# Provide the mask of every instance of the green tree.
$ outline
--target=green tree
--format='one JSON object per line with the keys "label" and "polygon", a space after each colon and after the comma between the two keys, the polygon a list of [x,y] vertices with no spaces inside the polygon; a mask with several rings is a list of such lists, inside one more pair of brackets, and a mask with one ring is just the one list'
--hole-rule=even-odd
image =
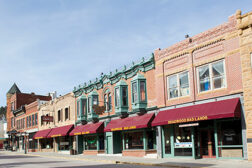
{"label": "green tree", "polygon": [[1,108],[0,106],[0,117],[5,116],[6,118],[6,114],[7,108],[6,106],[2,106]]}

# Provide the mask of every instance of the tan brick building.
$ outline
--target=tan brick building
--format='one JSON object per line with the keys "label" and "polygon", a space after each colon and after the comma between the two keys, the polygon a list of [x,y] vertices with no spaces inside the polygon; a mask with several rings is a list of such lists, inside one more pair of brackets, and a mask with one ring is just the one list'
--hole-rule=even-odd
{"label": "tan brick building", "polygon": [[[38,128],[39,130],[38,134],[36,134],[34,138],[39,140],[39,151],[48,152],[48,151],[53,152],[58,152],[69,153],[70,147],[72,150],[74,143],[73,144],[74,139],[73,138],[68,136],[69,132],[73,129],[76,119],[75,110],[75,99],[73,93],[68,93],[68,94],[58,97],[52,100],[51,101],[40,106],[39,111],[39,124]],[[43,136],[38,136],[39,132],[47,130],[48,132]],[[43,117],[51,117],[51,121],[44,120]]]}

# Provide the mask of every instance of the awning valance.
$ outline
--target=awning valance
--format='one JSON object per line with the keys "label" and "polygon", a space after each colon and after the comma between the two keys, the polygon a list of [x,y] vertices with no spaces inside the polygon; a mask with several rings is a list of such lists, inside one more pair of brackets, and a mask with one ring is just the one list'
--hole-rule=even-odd
{"label": "awning valance", "polygon": [[125,130],[136,129],[145,128],[149,126],[154,117],[154,113],[150,113],[152,114],[145,114],[140,116],[128,117],[126,118],[113,120],[108,124],[104,130],[105,132],[116,131]]}
{"label": "awning valance", "polygon": [[239,98],[235,98],[233,99],[223,100],[195,105],[179,108],[172,109],[161,111],[158,114],[155,118],[152,123],[152,126],[164,125],[171,124],[182,123],[199,121],[204,120],[219,119],[223,118],[240,117],[241,111],[241,106]]}
{"label": "awning valance", "polygon": [[39,139],[46,138],[49,133],[50,133],[52,129],[45,129],[47,130],[43,130],[36,132],[36,133],[33,137],[33,139]]}
{"label": "awning valance", "polygon": [[89,134],[98,133],[102,133],[104,130],[104,122],[97,122],[99,123],[94,123],[90,124],[82,125],[76,127],[71,131],[69,135],[71,136],[76,135]]}
{"label": "awning valance", "polygon": [[66,125],[68,126],[64,126],[51,129],[53,130],[48,134],[47,138],[57,137],[61,136],[65,136],[69,134],[72,130],[74,126],[75,125]]}

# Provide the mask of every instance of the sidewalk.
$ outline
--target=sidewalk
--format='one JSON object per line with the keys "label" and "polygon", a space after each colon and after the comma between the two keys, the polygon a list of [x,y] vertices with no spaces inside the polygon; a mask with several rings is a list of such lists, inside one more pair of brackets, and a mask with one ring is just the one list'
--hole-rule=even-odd
{"label": "sidewalk", "polygon": [[[153,166],[170,167],[191,168],[197,168],[201,167],[208,168],[237,168],[235,167],[244,168],[252,168],[252,161],[242,160],[222,159],[216,160],[218,159],[199,159],[195,160],[190,158],[170,158],[156,159],[144,158],[130,157],[112,156],[108,156],[78,155],[72,155],[53,153],[49,153],[33,152],[35,153],[30,153],[26,154],[27,155],[33,156],[46,157],[54,158],[77,160],[89,161],[102,162],[116,164],[124,164],[145,165]],[[0,151],[0,153],[4,153],[10,155],[14,155],[18,154],[21,155],[25,155],[25,154],[24,154],[20,152]]]}

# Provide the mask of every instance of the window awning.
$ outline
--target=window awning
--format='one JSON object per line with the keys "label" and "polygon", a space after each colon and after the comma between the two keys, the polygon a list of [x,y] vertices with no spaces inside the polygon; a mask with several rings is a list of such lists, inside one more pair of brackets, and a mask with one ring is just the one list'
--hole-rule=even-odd
{"label": "window awning", "polygon": [[149,126],[154,117],[154,113],[150,113],[152,114],[146,114],[139,116],[130,117],[126,118],[113,120],[108,124],[104,130],[106,132],[114,131],[127,130],[134,129],[145,128]]}
{"label": "window awning", "polygon": [[65,136],[69,134],[69,132],[73,129],[74,125],[66,125],[68,126],[64,126],[51,129],[53,130],[48,134],[47,138],[57,137],[61,136]]}
{"label": "window awning", "polygon": [[39,139],[46,138],[49,133],[50,133],[52,129],[45,129],[47,130],[43,130],[36,132],[34,136],[33,135],[33,139]]}
{"label": "window awning", "polygon": [[204,120],[219,119],[223,118],[240,117],[241,113],[241,106],[239,98],[235,98],[233,99],[223,100],[195,105],[179,108],[172,109],[161,111],[158,114],[155,118],[152,123],[152,126],[154,126],[172,124],[180,123],[193,122]]}
{"label": "window awning", "polygon": [[104,122],[99,122],[97,123],[82,125],[76,127],[71,131],[69,135],[71,136],[78,135],[87,134],[102,133],[104,130]]}

